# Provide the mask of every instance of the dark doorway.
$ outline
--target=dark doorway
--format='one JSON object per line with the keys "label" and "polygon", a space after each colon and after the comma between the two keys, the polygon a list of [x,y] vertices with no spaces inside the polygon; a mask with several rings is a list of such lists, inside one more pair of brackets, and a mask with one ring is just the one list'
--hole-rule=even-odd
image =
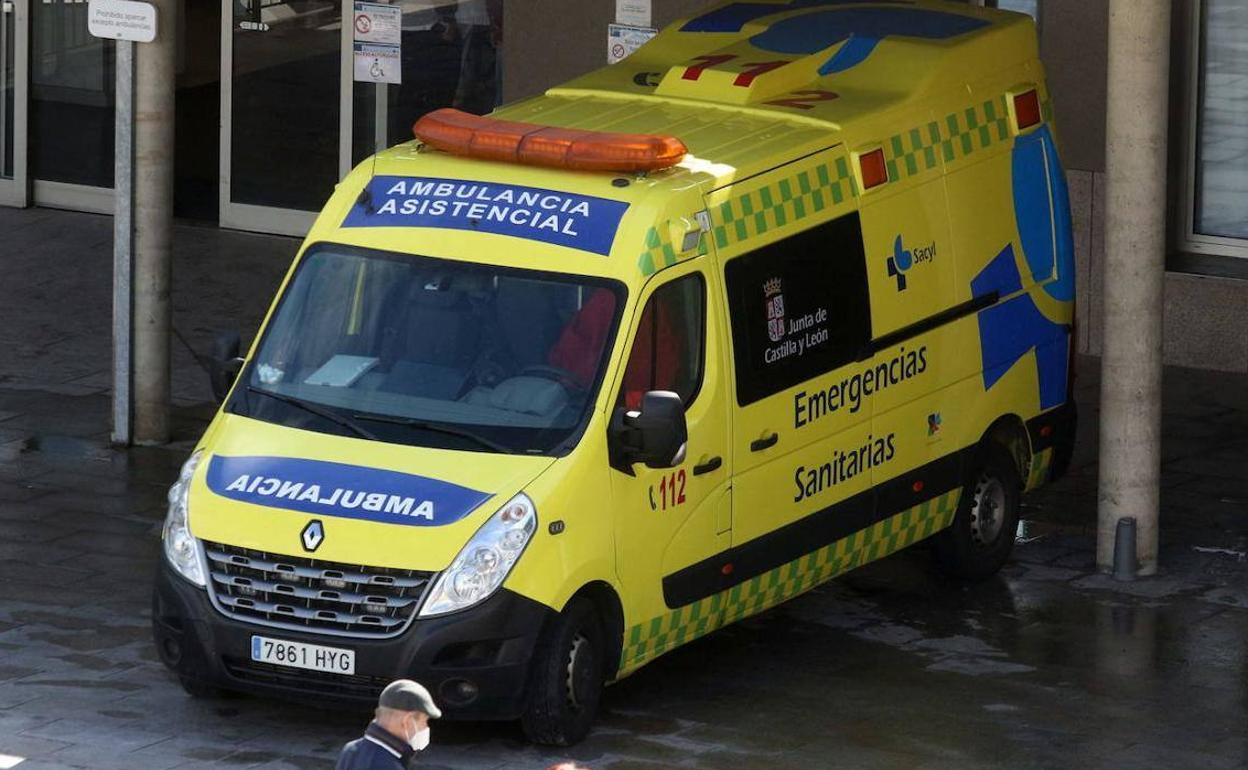
{"label": "dark doorway", "polygon": [[174,210],[177,217],[215,222],[219,219],[220,95],[220,71],[221,3],[202,0],[191,0],[181,5],[176,106],[175,171]]}

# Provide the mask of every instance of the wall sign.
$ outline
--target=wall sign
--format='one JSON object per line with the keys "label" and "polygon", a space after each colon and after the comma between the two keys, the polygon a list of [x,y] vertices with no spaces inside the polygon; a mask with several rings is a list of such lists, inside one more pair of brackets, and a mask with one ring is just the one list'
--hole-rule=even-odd
{"label": "wall sign", "polygon": [[139,42],[153,42],[157,32],[157,13],[155,7],[145,2],[138,2],[134,0],[90,0],[88,11],[88,30],[91,35],[98,38]]}
{"label": "wall sign", "polygon": [[370,43],[399,46],[401,42],[401,30],[402,10],[400,6],[365,2],[355,2],[353,18],[353,42]]}
{"label": "wall sign", "polygon": [[353,54],[353,80],[361,82],[401,84],[401,60],[399,46],[374,45],[355,42]]}
{"label": "wall sign", "polygon": [[401,51],[402,7],[379,3],[355,2],[353,16],[353,79],[359,82],[388,83],[401,84]]}
{"label": "wall sign", "polygon": [[608,64],[615,64],[630,55],[651,39],[657,35],[657,30],[653,28],[631,26],[619,24],[610,24],[608,28]]}
{"label": "wall sign", "polygon": [[615,20],[618,24],[639,27],[651,27],[652,0],[616,0],[616,15]]}

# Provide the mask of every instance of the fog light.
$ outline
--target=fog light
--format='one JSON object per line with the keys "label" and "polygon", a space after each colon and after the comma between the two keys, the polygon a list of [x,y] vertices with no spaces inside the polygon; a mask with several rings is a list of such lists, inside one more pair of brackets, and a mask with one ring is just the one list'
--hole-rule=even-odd
{"label": "fog light", "polygon": [[162,650],[167,661],[172,664],[176,664],[180,661],[181,655],[180,643],[175,638],[167,637],[162,641]]}
{"label": "fog light", "polygon": [[446,701],[458,705],[466,705],[475,700],[479,694],[479,688],[475,683],[464,679],[451,679],[444,682],[439,689],[442,696]]}

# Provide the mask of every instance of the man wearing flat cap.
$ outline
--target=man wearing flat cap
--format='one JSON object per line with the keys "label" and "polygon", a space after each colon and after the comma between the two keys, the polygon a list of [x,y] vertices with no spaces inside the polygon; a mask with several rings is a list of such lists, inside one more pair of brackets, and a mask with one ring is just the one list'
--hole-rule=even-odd
{"label": "man wearing flat cap", "polygon": [[368,726],[363,737],[345,745],[338,759],[336,770],[406,770],[414,764],[414,756],[428,746],[430,735],[428,720],[441,717],[441,713],[424,687],[412,680],[402,679],[390,683],[381,693],[374,719]]}

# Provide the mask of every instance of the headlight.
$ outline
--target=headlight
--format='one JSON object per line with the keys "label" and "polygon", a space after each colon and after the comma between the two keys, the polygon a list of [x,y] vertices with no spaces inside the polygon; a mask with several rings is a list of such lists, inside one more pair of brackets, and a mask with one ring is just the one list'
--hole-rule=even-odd
{"label": "headlight", "polygon": [[206,572],[199,547],[188,526],[188,501],[191,479],[204,451],[200,450],[192,454],[182,467],[178,480],[170,489],[168,495],[168,510],[162,534],[164,554],[170,564],[181,576],[198,586],[206,586]]}
{"label": "headlight", "polygon": [[419,613],[423,617],[443,614],[467,608],[486,599],[501,585],[536,530],[537,520],[535,508],[531,500],[522,493],[516,495],[487,521],[460,552],[452,563],[438,578]]}

